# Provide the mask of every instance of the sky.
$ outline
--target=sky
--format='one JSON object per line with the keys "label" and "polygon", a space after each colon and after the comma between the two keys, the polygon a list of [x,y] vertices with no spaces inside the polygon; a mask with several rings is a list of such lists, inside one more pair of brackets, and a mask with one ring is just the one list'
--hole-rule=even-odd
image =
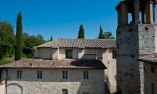
{"label": "sky", "polygon": [[[121,0],[0,0],[0,20],[6,20],[11,23],[14,27],[14,31],[15,31],[16,23],[16,18],[19,11],[23,12],[22,13],[23,25],[23,31],[26,32],[31,35],[35,35],[39,34],[43,35],[44,39],[49,40],[51,36],[55,39],[60,38],[77,38],[80,24],[84,25],[85,33],[85,38],[89,38],[89,39],[98,37],[100,25],[101,25],[104,31],[104,32],[111,31],[115,37],[115,34],[117,26],[117,14],[115,8],[115,7],[118,3]],[[157,9],[156,12],[157,14]]]}

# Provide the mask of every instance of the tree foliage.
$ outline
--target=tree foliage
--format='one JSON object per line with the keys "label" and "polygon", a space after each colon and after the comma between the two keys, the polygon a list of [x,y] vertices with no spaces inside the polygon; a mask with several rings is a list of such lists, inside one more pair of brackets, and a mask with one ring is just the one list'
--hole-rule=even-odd
{"label": "tree foliage", "polygon": [[102,27],[100,25],[100,30],[98,39],[104,39],[105,37]]}
{"label": "tree foliage", "polygon": [[[17,32],[16,33],[16,37],[13,30],[13,27],[9,22],[5,21],[0,21],[0,64],[4,64],[8,63],[8,61],[10,61],[10,58],[13,62],[13,58],[16,53],[17,55],[17,47],[19,47],[18,44],[19,46],[18,42],[22,42],[20,41],[23,40],[22,44],[19,45],[22,47],[22,52],[20,53],[22,53],[20,57],[27,57],[32,58],[34,54],[33,54],[34,52],[33,47],[37,46],[41,44],[45,43],[45,40],[44,40],[42,35],[39,34],[35,36],[31,36],[27,33],[24,33],[20,32],[20,34]],[[21,25],[19,25],[19,20],[17,20],[17,27],[16,31],[23,31],[22,30],[22,23],[21,21]],[[21,35],[22,34],[22,39],[17,36]],[[3,62],[3,61],[7,61],[7,62]],[[20,18],[21,20],[22,21],[22,18]],[[9,60],[7,60],[8,58]],[[18,16],[19,18],[19,15]]]}
{"label": "tree foliage", "polygon": [[80,25],[79,31],[78,34],[78,38],[80,38],[84,39],[85,38],[84,35],[84,30],[83,25]]}
{"label": "tree foliage", "polygon": [[22,16],[20,11],[17,16],[16,30],[16,40],[15,53],[15,60],[20,60],[22,56],[22,50],[23,40],[22,35],[23,37],[23,33],[22,20]]}
{"label": "tree foliage", "polygon": [[0,59],[4,58],[2,57],[12,56],[14,48],[13,50],[14,47],[14,43],[16,41],[14,39],[13,26],[8,22],[4,21],[0,21]]}
{"label": "tree foliage", "polygon": [[51,35],[50,41],[53,41],[53,37]]}
{"label": "tree foliage", "polygon": [[[24,33],[23,36],[24,43],[23,50],[23,54],[27,56],[25,57],[32,58],[34,55],[34,48],[32,47],[34,47],[41,44],[45,43],[45,39],[44,41],[43,36],[38,34],[37,36],[30,36],[26,33]],[[40,36],[40,37],[39,38],[39,36]]]}
{"label": "tree foliage", "polygon": [[104,35],[105,39],[114,39],[114,37],[111,32],[104,32]]}

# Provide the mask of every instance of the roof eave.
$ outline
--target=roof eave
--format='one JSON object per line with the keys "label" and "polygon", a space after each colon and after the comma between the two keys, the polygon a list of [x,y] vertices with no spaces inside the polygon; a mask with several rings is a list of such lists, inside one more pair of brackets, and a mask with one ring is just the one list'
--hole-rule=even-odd
{"label": "roof eave", "polygon": [[142,61],[143,63],[154,64],[152,65],[157,65],[157,61],[153,61],[140,59],[136,59],[139,61]]}
{"label": "roof eave", "polygon": [[81,68],[72,68],[68,67],[62,68],[56,68],[58,67],[54,68],[50,68],[38,67],[0,67],[0,69],[108,69],[106,67],[98,68],[87,67],[83,68],[79,67]]}

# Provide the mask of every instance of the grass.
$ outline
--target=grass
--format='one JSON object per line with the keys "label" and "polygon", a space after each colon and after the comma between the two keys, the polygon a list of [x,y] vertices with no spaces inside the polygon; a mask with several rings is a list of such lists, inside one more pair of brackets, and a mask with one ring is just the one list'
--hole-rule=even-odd
{"label": "grass", "polygon": [[0,61],[0,65],[2,65],[10,63],[11,62],[3,59],[1,60]]}
{"label": "grass", "polygon": [[[3,65],[14,62],[15,61],[14,58],[16,57],[13,56],[11,57],[6,57],[2,59],[0,59],[0,66]],[[25,55],[23,55],[21,59],[27,59],[29,58]]]}
{"label": "grass", "polygon": [[10,63],[14,61],[14,57],[10,57],[8,58],[4,58],[0,60],[0,65],[2,65]]}

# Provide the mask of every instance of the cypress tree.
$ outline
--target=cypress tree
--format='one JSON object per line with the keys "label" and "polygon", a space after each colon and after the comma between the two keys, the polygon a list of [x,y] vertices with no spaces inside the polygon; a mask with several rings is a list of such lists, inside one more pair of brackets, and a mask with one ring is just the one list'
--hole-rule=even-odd
{"label": "cypress tree", "polygon": [[104,39],[105,38],[102,27],[100,25],[100,30],[98,39]]}
{"label": "cypress tree", "polygon": [[50,41],[53,41],[53,37],[51,35]]}
{"label": "cypress tree", "polygon": [[80,38],[84,39],[85,38],[84,35],[84,30],[83,25],[80,25],[79,31],[78,34],[78,38]]}
{"label": "cypress tree", "polygon": [[16,30],[16,40],[15,53],[15,60],[20,60],[22,56],[22,50],[23,38],[23,34],[22,21],[22,16],[20,11],[17,16]]}

